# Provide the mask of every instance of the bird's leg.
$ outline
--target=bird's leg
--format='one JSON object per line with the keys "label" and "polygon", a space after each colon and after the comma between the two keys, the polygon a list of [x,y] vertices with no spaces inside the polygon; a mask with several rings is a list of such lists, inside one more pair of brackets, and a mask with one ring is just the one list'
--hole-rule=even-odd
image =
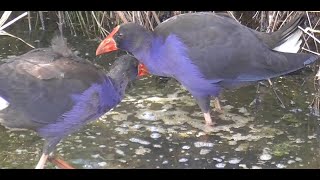
{"label": "bird's leg", "polygon": [[66,162],[61,159],[54,157],[49,157],[48,160],[52,163],[59,167],[61,169],[76,169],[70,165]]}
{"label": "bird's leg", "polygon": [[197,102],[200,108],[204,114],[205,122],[205,123],[207,126],[211,126],[215,124],[214,120],[213,122],[210,114],[210,96],[204,95],[193,95]]}
{"label": "bird's leg", "polygon": [[210,114],[210,112],[206,112],[205,114],[204,112],[205,124],[208,126],[212,126],[216,124],[214,121],[213,122]]}
{"label": "bird's leg", "polygon": [[260,81],[259,83],[258,81],[257,86],[255,97],[251,103],[248,105],[251,106],[255,105],[255,108],[257,108],[259,102],[260,104],[261,99],[260,101]]}
{"label": "bird's leg", "polygon": [[35,168],[36,169],[43,169],[46,162],[48,158],[48,154],[43,153],[38,163]]}
{"label": "bird's leg", "polygon": [[214,106],[215,106],[214,110],[220,113],[223,113],[223,111],[221,107],[220,102],[218,97],[217,96],[214,100]]}

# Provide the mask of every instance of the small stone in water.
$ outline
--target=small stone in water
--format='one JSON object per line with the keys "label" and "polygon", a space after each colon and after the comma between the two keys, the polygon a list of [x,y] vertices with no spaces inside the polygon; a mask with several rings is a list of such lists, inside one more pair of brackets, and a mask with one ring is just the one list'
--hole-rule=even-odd
{"label": "small stone in water", "polygon": [[223,168],[227,165],[224,163],[217,163],[215,166],[218,168]]}
{"label": "small stone in water", "polygon": [[201,149],[200,151],[200,155],[204,155],[208,154],[211,150],[207,149]]}
{"label": "small stone in water", "polygon": [[19,155],[20,154],[23,152],[27,152],[27,150],[25,149],[16,149],[16,151]]}
{"label": "small stone in water", "polygon": [[21,138],[25,138],[25,135],[22,134],[18,136]]}
{"label": "small stone in water", "polygon": [[86,164],[82,166],[84,167],[82,168],[91,168],[89,169],[93,168],[92,165]]}
{"label": "small stone in water", "polygon": [[163,164],[168,164],[168,161],[166,160],[161,163]]}
{"label": "small stone in water", "polygon": [[116,153],[120,155],[125,156],[125,154],[122,150],[118,149],[116,149]]}
{"label": "small stone in water", "polygon": [[162,146],[158,144],[154,144],[153,147],[157,148],[161,148]]}
{"label": "small stone in water", "polygon": [[99,145],[100,148],[105,148],[107,146],[103,145]]}
{"label": "small stone in water", "polygon": [[97,158],[101,155],[97,154],[94,154],[96,155],[91,155],[91,157],[96,158]]}
{"label": "small stone in water", "polygon": [[301,162],[303,160],[299,157],[297,157],[296,156],[295,161]]}
{"label": "small stone in water", "polygon": [[189,160],[186,158],[183,158],[179,159],[180,164],[181,163],[186,162]]}
{"label": "small stone in water", "polygon": [[308,136],[308,139],[312,139],[316,138],[317,135],[315,134]]}
{"label": "small stone in water", "polygon": [[239,164],[239,167],[241,167],[245,169],[248,169],[246,165],[247,164]]}
{"label": "small stone in water", "polygon": [[252,169],[263,169],[261,167],[257,166],[252,166]]}
{"label": "small stone in water", "polygon": [[298,143],[304,143],[306,141],[299,139],[301,138],[297,138],[296,141],[296,143],[300,144]]}
{"label": "small stone in water", "polygon": [[239,112],[245,114],[243,113],[247,113],[248,112],[246,108],[242,107],[240,109],[239,107]]}
{"label": "small stone in water", "polygon": [[141,115],[142,117],[142,119],[147,120],[153,121],[157,119],[156,118],[155,115],[151,112],[145,112]]}
{"label": "small stone in water", "polygon": [[280,120],[275,120],[274,123],[276,124],[280,122]]}
{"label": "small stone in water", "polygon": [[132,128],[137,129],[141,128],[142,126],[139,124],[135,124],[137,125],[132,126]]}
{"label": "small stone in water", "polygon": [[273,157],[269,154],[262,154],[260,157],[261,160],[266,161],[271,159]]}
{"label": "small stone in water", "polygon": [[296,162],[297,161],[292,160],[288,160],[288,164],[292,164]]}
{"label": "small stone in water", "polygon": [[283,164],[280,164],[280,163],[276,165],[278,168],[284,168],[287,167]]}
{"label": "small stone in water", "polygon": [[207,135],[203,132],[198,132],[200,133],[196,134],[196,137],[201,137],[199,136]]}
{"label": "small stone in water", "polygon": [[191,149],[189,148],[191,147],[186,145],[181,148],[185,150]]}
{"label": "small stone in water", "polygon": [[151,138],[156,139],[161,137],[161,134],[157,133],[152,133],[150,136]]}
{"label": "small stone in water", "polygon": [[237,164],[242,160],[235,158],[233,158],[228,161],[230,164]]}
{"label": "small stone in water", "polygon": [[233,108],[234,108],[234,107],[230,105],[227,105],[223,107],[223,109],[230,110]]}
{"label": "small stone in water", "polygon": [[101,166],[106,166],[108,164],[105,162],[99,162],[98,165]]}
{"label": "small stone in water", "polygon": [[236,145],[237,143],[237,141],[229,141],[228,144],[231,145]]}
{"label": "small stone in water", "polygon": [[211,158],[214,160],[218,162],[222,162],[222,159],[218,158]]}
{"label": "small stone in water", "polygon": [[130,140],[129,138],[129,141],[142,144],[145,145],[149,145],[150,143],[150,142],[143,140],[135,138],[131,138]]}
{"label": "small stone in water", "polygon": [[158,128],[154,126],[151,126],[150,129],[151,132],[158,132]]}
{"label": "small stone in water", "polygon": [[129,145],[125,143],[121,143],[121,144],[118,145],[122,147],[128,146]]}
{"label": "small stone in water", "polygon": [[138,150],[137,148],[135,151],[135,154],[139,155],[143,155],[147,153],[150,153],[151,151],[151,149],[142,147],[141,145]]}
{"label": "small stone in water", "polygon": [[194,146],[198,148],[203,147],[213,147],[214,144],[209,142],[196,142],[195,141]]}
{"label": "small stone in water", "polygon": [[128,134],[128,130],[124,128],[118,127],[114,129],[116,130],[115,131],[119,132],[119,134]]}

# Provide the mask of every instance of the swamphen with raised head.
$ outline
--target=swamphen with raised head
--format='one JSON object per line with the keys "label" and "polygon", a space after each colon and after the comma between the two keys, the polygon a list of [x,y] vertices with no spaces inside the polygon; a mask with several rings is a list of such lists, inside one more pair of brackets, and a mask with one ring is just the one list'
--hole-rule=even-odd
{"label": "swamphen with raised head", "polygon": [[[61,37],[57,37],[52,40],[52,46],[49,48],[43,48],[35,49],[23,55],[1,61],[0,70],[0,124],[8,128],[19,129],[27,129],[36,131],[45,141],[41,158],[35,168],[44,168],[48,155],[55,150],[57,144],[66,136],[79,129],[87,123],[98,118],[120,103],[124,96],[126,87],[129,81],[136,79],[138,71],[138,62],[133,56],[125,55],[118,58],[113,65],[108,74],[88,61],[76,56],[67,46],[66,41]],[[71,167],[61,160],[53,160],[63,167]]]}
{"label": "swamphen with raised head", "polygon": [[141,63],[143,63],[151,74],[162,76],[172,77],[179,81],[194,97],[204,114],[205,121],[208,126],[213,124],[210,114],[210,100],[211,96],[217,97],[222,90],[228,88],[233,88],[250,83],[283,75],[300,69],[316,60],[318,56],[310,54],[296,53],[299,49],[301,44],[301,37],[302,33],[298,26],[303,24],[306,18],[303,14],[287,24],[279,30],[270,34],[259,32],[242,25],[227,15],[204,12],[198,13],[188,13],[172,17],[158,25],[153,32],[149,31],[139,24],[131,23],[127,23],[117,26],[100,44],[96,51],[97,55],[120,49],[131,52]]}

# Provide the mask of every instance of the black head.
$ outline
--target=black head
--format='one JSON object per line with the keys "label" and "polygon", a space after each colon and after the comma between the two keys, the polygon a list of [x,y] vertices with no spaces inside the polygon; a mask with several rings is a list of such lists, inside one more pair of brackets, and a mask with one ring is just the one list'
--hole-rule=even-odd
{"label": "black head", "polygon": [[109,74],[113,79],[127,79],[130,81],[134,80],[137,78],[138,74],[138,65],[139,63],[137,59],[130,55],[123,55],[119,57],[118,57],[113,64],[110,69]]}

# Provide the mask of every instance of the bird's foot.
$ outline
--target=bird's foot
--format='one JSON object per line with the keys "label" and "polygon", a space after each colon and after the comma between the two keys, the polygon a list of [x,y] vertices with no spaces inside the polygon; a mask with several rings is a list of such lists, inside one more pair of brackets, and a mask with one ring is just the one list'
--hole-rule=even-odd
{"label": "bird's foot", "polygon": [[223,113],[225,112],[222,110],[222,109],[218,98],[217,97],[214,101],[214,107],[216,108],[213,109],[214,111],[222,114]]}
{"label": "bird's foot", "polygon": [[204,113],[205,123],[205,125],[209,127],[210,126],[211,127],[215,125],[216,123],[214,120],[213,122],[210,114],[208,111],[208,113]]}

